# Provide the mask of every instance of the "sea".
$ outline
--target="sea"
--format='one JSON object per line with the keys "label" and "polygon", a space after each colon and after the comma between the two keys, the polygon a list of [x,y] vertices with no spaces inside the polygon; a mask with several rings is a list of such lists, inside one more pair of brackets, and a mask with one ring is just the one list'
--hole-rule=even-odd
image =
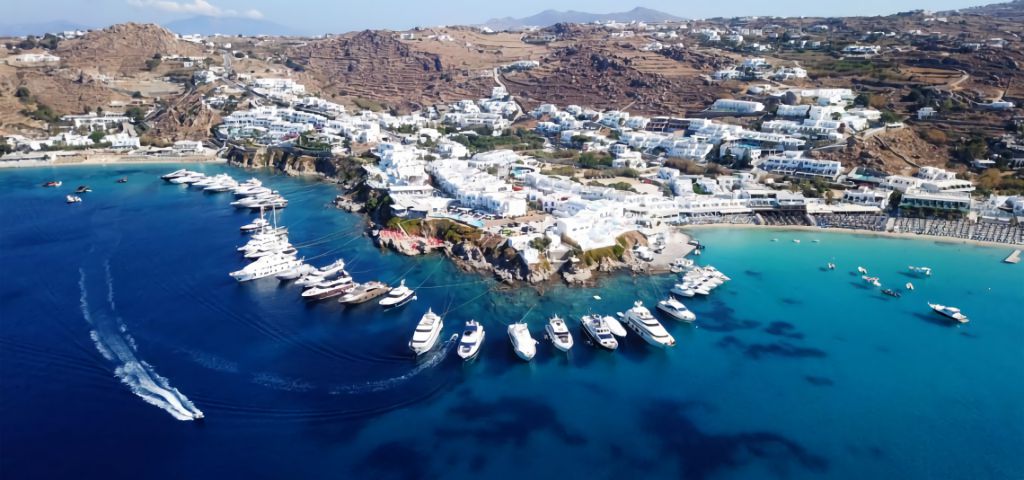
{"label": "sea", "polygon": [[[299,288],[270,279],[240,284],[227,275],[246,264],[236,250],[246,239],[239,230],[254,214],[230,207],[231,194],[212,194],[166,183],[158,177],[179,165],[122,165],[11,169],[0,172],[0,478],[343,478],[347,479],[468,478],[681,478],[706,479],[1023,478],[1024,463],[1024,266],[1001,263],[1011,249],[841,233],[719,228],[692,231],[706,247],[697,263],[713,265],[733,279],[706,297],[683,300],[698,316],[692,325],[658,315],[678,344],[663,351],[630,334],[613,353],[587,343],[578,322],[586,313],[616,314],[640,300],[652,308],[673,286],[676,275],[609,275],[592,288],[508,288],[481,274],[462,272],[440,256],[408,257],[374,248],[363,217],[331,207],[339,187],[325,182],[215,164],[192,165],[187,168],[261,179],[291,200],[278,218],[306,260],[319,266],[343,257],[356,281],[405,282],[416,289],[417,300],[398,310],[302,301]],[[417,321],[429,308],[444,316],[443,345],[417,360],[406,346]],[[480,321],[488,333],[478,360],[463,363],[448,340],[471,318]],[[514,354],[504,328],[521,319],[540,342],[535,360],[523,362]],[[577,345],[563,354],[544,339],[543,324],[554,314],[567,319]],[[955,326],[930,310],[927,301],[959,306],[972,321]],[[916,288],[893,299],[861,280],[858,265],[898,291],[911,281]],[[92,187],[81,204],[67,205],[63,197],[80,184]],[[908,265],[932,267],[928,279],[909,274]],[[60,179],[62,188],[41,188],[42,182]],[[203,421],[186,420],[198,410],[206,415]]]}

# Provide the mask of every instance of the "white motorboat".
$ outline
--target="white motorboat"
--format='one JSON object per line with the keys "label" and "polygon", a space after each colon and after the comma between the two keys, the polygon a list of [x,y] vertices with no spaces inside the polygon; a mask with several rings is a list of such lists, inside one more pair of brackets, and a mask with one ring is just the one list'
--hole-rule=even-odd
{"label": "white motorboat", "polygon": [[281,254],[289,256],[295,256],[299,251],[289,244],[285,245],[279,246],[273,248],[262,250],[256,250],[245,254],[245,258],[251,260],[262,258],[267,256]]}
{"label": "white motorboat", "polygon": [[305,263],[304,263],[293,269],[285,271],[277,275],[276,278],[280,281],[289,281],[296,280],[304,276],[317,271],[316,267]]}
{"label": "white motorboat", "polygon": [[170,183],[179,185],[184,184],[189,184],[194,183],[203,179],[205,175],[201,173],[188,171],[186,174],[169,179]]}
{"label": "white motorboat", "polygon": [[691,322],[696,320],[696,315],[681,302],[671,297],[665,299],[658,302],[657,308],[661,311],[673,318],[682,321]]}
{"label": "white motorboat", "polygon": [[484,329],[480,323],[474,320],[468,320],[466,324],[460,339],[457,352],[458,356],[464,360],[469,360],[475,358],[478,354],[485,337],[485,333]]}
{"label": "white motorboat", "polygon": [[334,275],[342,271],[346,265],[343,259],[339,258],[330,264],[320,268],[319,271],[322,276],[329,277]]}
{"label": "white motorboat", "polygon": [[418,356],[430,351],[436,344],[441,332],[443,328],[443,319],[428,308],[428,312],[423,315],[418,323],[412,338],[409,343],[410,349]]}
{"label": "white motorboat", "polygon": [[641,301],[637,300],[632,308],[623,313],[619,314],[620,318],[636,333],[651,345],[662,348],[675,346],[675,340],[653,316]]}
{"label": "white motorboat", "polygon": [[623,338],[627,336],[628,332],[627,330],[619,320],[611,316],[604,316],[603,319],[608,328],[612,334],[618,337]]}
{"label": "white motorboat", "polygon": [[695,263],[693,260],[683,257],[681,257],[674,260],[669,266],[669,270],[673,273],[681,273],[689,270],[694,267]]}
{"label": "white motorboat", "polygon": [[909,266],[908,269],[911,273],[921,276],[929,277],[932,273],[932,269],[929,267],[923,267]]}
{"label": "white motorboat", "polygon": [[248,224],[241,226],[240,229],[243,232],[251,232],[258,231],[270,226],[270,222],[261,216],[261,217],[256,219],[252,222]]}
{"label": "white motorboat", "polygon": [[928,306],[935,312],[945,317],[953,320],[961,324],[969,322],[969,318],[964,314],[963,314],[959,308],[937,304],[928,303]]}
{"label": "white motorboat", "polygon": [[268,193],[272,190],[262,186],[262,182],[254,177],[250,179],[241,183],[236,187],[233,190],[234,195],[238,197],[242,197],[260,194],[265,192]]}
{"label": "white motorboat", "polygon": [[559,350],[565,352],[569,351],[573,346],[573,339],[564,320],[557,315],[553,315],[549,320],[545,328],[547,334],[553,345]]}
{"label": "white motorboat", "polygon": [[168,180],[168,181],[172,179],[184,176],[190,173],[187,169],[180,169],[161,176],[161,179]]}
{"label": "white motorboat", "polygon": [[906,290],[911,291],[915,290],[914,289],[914,285],[910,282],[907,282],[905,285]]}
{"label": "white motorboat", "polygon": [[687,283],[676,283],[669,292],[673,294],[687,298],[692,297],[696,294],[691,284]]}
{"label": "white motorboat", "polygon": [[618,346],[618,341],[611,332],[604,318],[599,315],[593,314],[581,317],[581,323],[589,336],[601,347],[610,350],[615,350]]}
{"label": "white motorboat", "polygon": [[280,254],[276,254],[261,258],[248,265],[242,269],[231,273],[230,276],[241,282],[249,281],[274,275],[298,266],[302,263],[294,257]]}
{"label": "white motorboat", "polygon": [[307,287],[312,286],[321,282],[325,280],[325,277],[321,275],[317,272],[313,272],[315,273],[308,274],[301,277],[295,281],[295,285],[301,287]]}
{"label": "white motorboat", "polygon": [[516,354],[522,359],[526,361],[532,360],[536,353],[536,346],[538,342],[532,337],[526,324],[521,322],[517,322],[508,326],[508,334]]}
{"label": "white motorboat", "polygon": [[66,195],[66,203],[70,204],[81,203],[83,199],[79,196],[75,195]]}
{"label": "white motorboat", "polygon": [[396,287],[389,292],[379,303],[380,306],[387,308],[394,308],[402,306],[417,298],[414,291],[406,286],[403,279],[398,287]]}
{"label": "white motorboat", "polygon": [[304,299],[311,300],[322,300],[343,295],[353,290],[355,286],[351,277],[347,276],[343,276],[336,279],[330,280],[325,280],[306,289],[301,295]]}

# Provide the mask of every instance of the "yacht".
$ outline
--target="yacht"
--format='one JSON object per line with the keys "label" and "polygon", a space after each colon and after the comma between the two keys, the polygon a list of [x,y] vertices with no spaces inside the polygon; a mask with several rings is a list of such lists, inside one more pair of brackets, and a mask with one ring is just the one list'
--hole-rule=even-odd
{"label": "yacht", "polygon": [[681,302],[671,297],[666,298],[666,299],[659,301],[657,308],[661,311],[675,319],[688,322],[696,321],[696,315]]}
{"label": "yacht", "polygon": [[276,254],[282,254],[290,256],[295,256],[298,252],[296,248],[286,243],[287,244],[280,245],[265,249],[260,249],[248,252],[245,254],[245,258],[251,260],[257,259]]}
{"label": "yacht", "polygon": [[271,276],[296,267],[302,262],[291,256],[280,254],[274,254],[259,259],[240,270],[231,273],[230,276],[234,278],[239,282],[243,282]]}
{"label": "yacht", "polygon": [[881,284],[878,277],[870,277],[864,274],[861,278],[867,283],[872,285],[876,287],[880,287],[882,285]]}
{"label": "yacht", "polygon": [[116,182],[116,183],[123,184],[128,182],[128,177],[120,177]]}
{"label": "yacht", "polygon": [[194,187],[205,188],[217,183],[220,181],[220,176],[218,175],[216,176],[208,176],[190,184],[190,186]]}
{"label": "yacht", "polygon": [[171,183],[180,185],[183,184],[188,185],[199,181],[206,177],[204,174],[196,172],[189,172],[188,174],[170,179]]}
{"label": "yacht", "polygon": [[901,297],[901,293],[892,289],[887,288],[880,291],[884,294],[893,297],[897,298]]}
{"label": "yacht", "polygon": [[418,356],[427,352],[433,348],[439,339],[443,324],[442,318],[428,309],[428,312],[423,315],[418,323],[413,336],[409,344],[410,349]]}
{"label": "yacht", "polygon": [[305,263],[304,263],[293,269],[285,271],[275,276],[278,280],[283,282],[296,280],[304,276],[317,271],[316,267]]}
{"label": "yacht", "polygon": [[241,183],[232,190],[236,197],[241,197],[253,195],[264,192],[264,190],[269,194],[270,189],[263,187],[261,181],[255,178],[250,179]]}
{"label": "yacht", "polygon": [[309,274],[308,274],[301,277],[295,281],[295,285],[301,287],[309,287],[319,283],[325,280],[325,277],[318,272],[314,272]]}
{"label": "yacht", "polygon": [[526,361],[532,360],[536,353],[536,345],[538,342],[532,337],[526,324],[521,322],[517,322],[508,326],[508,333],[516,354],[522,359]]}
{"label": "yacht", "polygon": [[288,201],[282,197],[278,196],[277,197],[265,199],[258,202],[249,206],[249,208],[254,210],[259,209],[271,208],[276,209],[282,209],[288,207]]}
{"label": "yacht", "polygon": [[389,292],[387,296],[380,300],[379,305],[386,308],[400,307],[417,298],[414,291],[406,286],[403,279],[398,287],[396,287]]}
{"label": "yacht", "polygon": [[176,178],[187,175],[189,171],[185,169],[180,169],[161,176],[161,179],[168,180],[172,180],[170,179]]}
{"label": "yacht", "polygon": [[313,300],[322,300],[335,297],[349,293],[355,288],[352,278],[346,275],[332,280],[326,280],[310,287],[303,291],[301,295],[304,299]]}
{"label": "yacht", "polygon": [[610,350],[615,350],[618,346],[618,342],[614,335],[612,334],[605,321],[600,315],[593,314],[581,317],[581,322],[585,330],[592,339],[601,347]]}
{"label": "yacht", "polygon": [[669,270],[673,273],[681,273],[686,271],[694,267],[694,261],[685,257],[681,257],[674,260],[669,266]]}
{"label": "yacht", "polygon": [[354,289],[340,298],[338,303],[349,304],[361,304],[377,298],[385,294],[390,291],[390,287],[384,283],[376,281],[369,282],[357,285]]}
{"label": "yacht", "polygon": [[937,313],[962,324],[969,322],[969,318],[961,312],[959,308],[941,305],[942,304],[936,304],[928,303],[930,308]]}
{"label": "yacht", "polygon": [[692,285],[688,283],[676,283],[669,292],[673,294],[680,296],[689,298],[695,296],[696,292],[694,290]]}
{"label": "yacht", "polygon": [[628,333],[627,329],[623,325],[619,320],[611,316],[606,316],[602,318],[612,334],[618,337],[626,337]]}
{"label": "yacht", "polygon": [[66,198],[66,203],[71,204],[78,203],[82,202],[82,198],[76,195],[67,195]]}
{"label": "yacht", "polygon": [[85,185],[81,185],[76,188],[75,193],[78,194],[84,193],[88,193],[92,192],[92,190],[89,186]]}
{"label": "yacht", "polygon": [[933,270],[929,267],[923,267],[909,266],[908,268],[910,272],[917,275],[926,277],[931,276]]}
{"label": "yacht", "polygon": [[481,345],[485,338],[485,332],[482,326],[475,320],[468,320],[466,324],[460,339],[457,352],[458,356],[464,360],[469,360],[474,358],[478,355]]}
{"label": "yacht", "polygon": [[556,315],[550,318],[545,328],[547,334],[552,343],[559,350],[565,352],[569,351],[573,346],[573,339],[564,320]]}
{"label": "yacht", "polygon": [[261,216],[261,217],[256,219],[252,222],[248,224],[241,226],[240,229],[243,232],[253,232],[261,230],[270,226],[270,222]]}
{"label": "yacht", "polygon": [[319,271],[322,276],[329,277],[334,275],[344,270],[345,265],[345,261],[339,258],[339,259],[319,269]]}
{"label": "yacht", "polygon": [[631,329],[651,345],[663,348],[667,347],[671,347],[675,345],[675,340],[653,316],[641,301],[637,300],[632,308],[619,315]]}

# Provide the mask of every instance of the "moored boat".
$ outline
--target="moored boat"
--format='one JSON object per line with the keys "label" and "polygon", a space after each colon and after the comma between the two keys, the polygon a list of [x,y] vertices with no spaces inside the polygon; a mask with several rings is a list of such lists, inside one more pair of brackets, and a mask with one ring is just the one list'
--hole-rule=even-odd
{"label": "moored boat", "polygon": [[615,350],[618,346],[618,341],[609,329],[605,319],[600,315],[592,314],[581,317],[581,322],[586,333],[601,347],[610,350]]}
{"label": "moored boat", "polygon": [[961,324],[969,322],[969,318],[964,314],[963,314],[959,308],[938,304],[928,303],[928,306],[935,312],[945,317],[953,320]]}
{"label": "moored boat", "polygon": [[460,339],[457,352],[458,356],[464,360],[471,360],[477,356],[485,338],[485,332],[481,324],[475,320],[468,320],[466,324]]}
{"label": "moored boat", "polygon": [[690,310],[680,301],[671,297],[671,296],[658,302],[657,308],[661,311],[673,318],[682,321],[691,322],[696,320],[696,315]]}
{"label": "moored boat", "polygon": [[66,198],[66,203],[71,204],[79,203],[82,202],[82,198],[76,195],[67,195]]}
{"label": "moored boat", "polygon": [[640,300],[634,302],[633,307],[624,313],[619,313],[620,318],[636,333],[647,342],[654,346],[662,348],[675,346],[675,340],[653,316]]}
{"label": "moored boat", "polygon": [[423,315],[417,325],[412,338],[409,343],[410,349],[418,356],[430,351],[436,344],[441,332],[443,328],[443,319],[428,308],[428,312]]}
{"label": "moored boat", "polygon": [[340,298],[338,303],[349,304],[361,304],[377,298],[385,294],[390,291],[390,287],[384,283],[376,281],[371,281],[358,285],[351,291]]}
{"label": "moored boat", "polygon": [[515,352],[517,356],[526,361],[532,360],[536,353],[536,345],[538,342],[532,337],[526,324],[522,322],[517,322],[508,326],[508,333]]}
{"label": "moored boat", "polygon": [[564,320],[557,315],[553,315],[549,320],[545,328],[547,334],[553,345],[559,350],[565,352],[570,350],[573,346],[573,339]]}
{"label": "moored boat", "polygon": [[619,320],[611,316],[606,316],[602,318],[612,334],[618,337],[626,337],[628,333],[627,329],[623,325]]}
{"label": "moored boat", "polygon": [[406,286],[403,279],[398,287],[396,287],[390,291],[388,293],[379,303],[379,305],[385,308],[396,308],[404,305],[416,299],[415,291]]}

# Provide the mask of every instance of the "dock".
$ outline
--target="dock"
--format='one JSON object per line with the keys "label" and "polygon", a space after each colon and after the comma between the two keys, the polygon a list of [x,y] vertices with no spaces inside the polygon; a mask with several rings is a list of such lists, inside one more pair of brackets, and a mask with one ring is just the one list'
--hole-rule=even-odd
{"label": "dock", "polygon": [[1021,259],[1021,250],[1016,248],[1009,256],[1004,259],[1004,263],[1015,264],[1019,263]]}

